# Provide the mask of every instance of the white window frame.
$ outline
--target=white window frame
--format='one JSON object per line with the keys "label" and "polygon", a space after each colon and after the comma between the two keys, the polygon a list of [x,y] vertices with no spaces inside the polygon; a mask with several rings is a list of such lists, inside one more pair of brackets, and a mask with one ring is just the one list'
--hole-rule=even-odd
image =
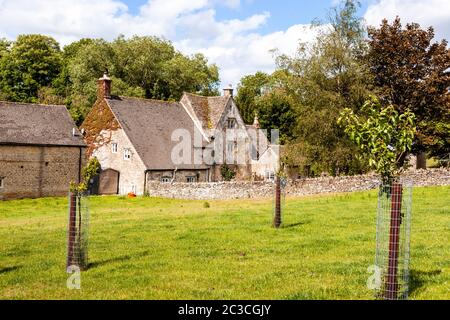
{"label": "white window frame", "polygon": [[125,149],[124,150],[124,154],[123,156],[124,160],[128,161],[131,160],[132,152],[131,154],[131,149],[127,148]]}
{"label": "white window frame", "polygon": [[265,176],[266,180],[274,182],[275,180],[275,172],[271,170],[266,170],[265,172]]}
{"label": "white window frame", "polygon": [[5,184],[4,182],[5,178],[4,177],[0,177],[0,189],[3,189]]}
{"label": "white window frame", "polygon": [[112,153],[118,153],[118,144],[114,142],[111,144],[111,149]]}
{"label": "white window frame", "polygon": [[188,176],[187,178],[187,182],[190,183],[196,183],[197,181],[197,177],[195,176]]}

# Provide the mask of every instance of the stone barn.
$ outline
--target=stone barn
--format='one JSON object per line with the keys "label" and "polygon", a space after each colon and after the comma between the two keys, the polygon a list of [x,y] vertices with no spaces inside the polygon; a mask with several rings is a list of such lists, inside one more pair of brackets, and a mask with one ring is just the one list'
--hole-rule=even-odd
{"label": "stone barn", "polygon": [[85,155],[85,144],[82,138],[65,106],[29,104],[5,102],[0,102],[0,200],[20,198],[29,198],[66,195],[68,191],[70,182],[79,182]]}

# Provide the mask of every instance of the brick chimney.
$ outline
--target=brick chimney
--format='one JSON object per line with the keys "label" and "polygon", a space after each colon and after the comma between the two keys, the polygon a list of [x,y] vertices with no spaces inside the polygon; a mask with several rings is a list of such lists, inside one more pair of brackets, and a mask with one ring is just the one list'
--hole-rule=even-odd
{"label": "brick chimney", "polygon": [[106,72],[105,72],[103,76],[103,77],[98,80],[98,88],[97,95],[98,99],[110,98],[111,96],[111,84],[112,80],[111,80]]}
{"label": "brick chimney", "polygon": [[229,84],[228,87],[227,87],[223,89],[224,95],[226,97],[230,96],[233,97],[233,91],[234,91],[231,84]]}

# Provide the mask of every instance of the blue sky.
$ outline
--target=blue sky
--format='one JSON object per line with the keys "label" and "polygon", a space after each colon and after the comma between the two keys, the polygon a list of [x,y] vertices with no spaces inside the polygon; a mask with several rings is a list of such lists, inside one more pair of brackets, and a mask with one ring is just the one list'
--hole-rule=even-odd
{"label": "blue sky", "polygon": [[[317,30],[311,29],[310,22],[316,19],[324,20],[331,7],[337,4],[340,0],[69,0],[0,0],[0,38],[15,39],[19,34],[34,33],[46,34],[55,38],[62,46],[85,37],[112,40],[121,34],[128,38],[134,35],[143,36],[159,36],[172,41],[176,49],[186,54],[203,53],[209,61],[219,66],[222,84],[226,85],[230,83],[236,86],[242,76],[260,71],[271,72],[276,68],[271,50],[276,49],[280,52],[291,55],[295,53],[299,42],[311,42],[315,40]],[[394,19],[396,15],[401,16],[403,22],[419,22],[423,27],[434,26],[438,39],[450,39],[450,0],[361,0],[362,6],[358,13],[371,25],[379,25],[383,18]]]}
{"label": "blue sky", "polygon": [[[336,1],[330,0],[243,0],[238,8],[232,8],[225,6],[219,6],[216,15],[219,20],[240,19],[244,19],[249,16],[263,12],[270,12],[271,16],[267,24],[260,29],[260,32],[267,33],[286,29],[295,24],[307,24],[316,18],[324,19],[330,8],[335,5]],[[126,0],[125,2],[132,14],[138,14],[140,6],[146,4],[148,0]],[[362,0],[359,12],[362,17],[367,8],[368,4],[368,0]]]}

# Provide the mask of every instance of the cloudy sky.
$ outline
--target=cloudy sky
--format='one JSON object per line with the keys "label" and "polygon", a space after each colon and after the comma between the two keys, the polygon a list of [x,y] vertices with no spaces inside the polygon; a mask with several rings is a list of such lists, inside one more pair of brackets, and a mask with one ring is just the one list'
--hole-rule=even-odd
{"label": "cloudy sky", "polygon": [[[315,35],[308,25],[314,19],[324,19],[329,8],[340,0],[145,0],[0,0],[0,36],[13,40],[18,34],[29,33],[39,33],[53,36],[63,45],[84,37],[99,37],[111,40],[121,34],[126,36],[139,35],[153,35],[162,36],[172,41],[176,48],[187,54],[202,52],[213,62],[219,64],[222,84],[237,84],[241,76],[260,70],[270,72],[275,66],[270,50],[276,48],[281,52],[291,54],[295,51],[298,41],[310,41]],[[391,19],[397,15],[401,16],[403,21],[415,21],[424,26],[434,25],[437,37],[450,39],[450,0],[361,0],[362,5],[360,13],[370,25],[378,25],[383,17]]]}

